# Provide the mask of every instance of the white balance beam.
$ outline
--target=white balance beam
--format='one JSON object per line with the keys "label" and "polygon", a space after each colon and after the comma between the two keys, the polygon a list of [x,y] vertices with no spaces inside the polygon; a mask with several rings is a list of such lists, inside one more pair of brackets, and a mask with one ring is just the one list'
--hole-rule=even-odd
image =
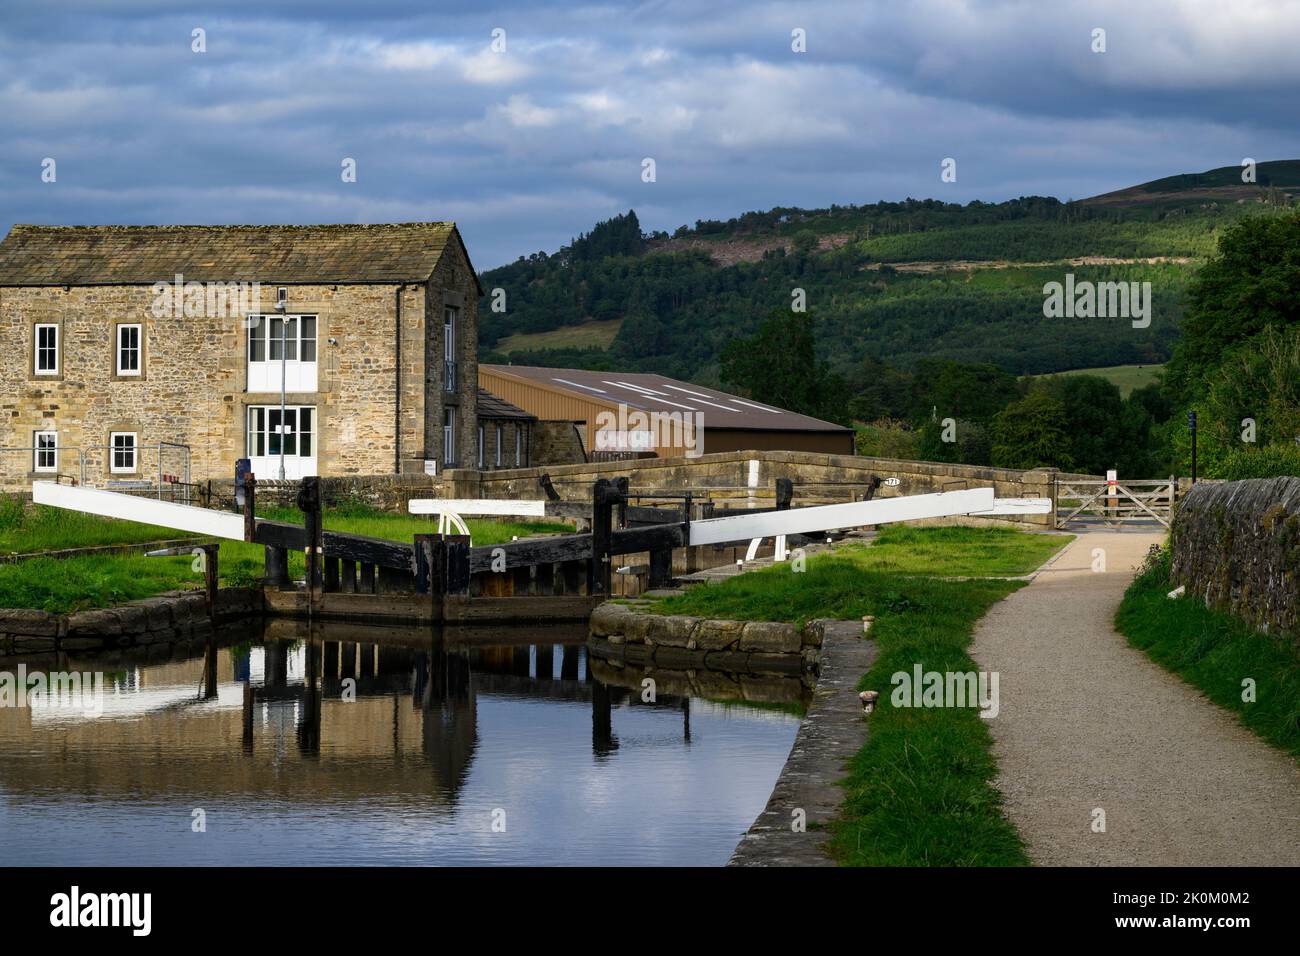
{"label": "white balance beam", "polygon": [[149,524],[202,535],[235,540],[244,540],[244,517],[240,515],[98,489],[38,481],[33,483],[33,501],[38,504],[107,517]]}
{"label": "white balance beam", "polygon": [[1050,514],[1052,509],[1052,500],[1048,498],[996,498],[994,504],[994,508],[989,511],[970,512],[973,516],[1000,515],[1040,515]]}
{"label": "white balance beam", "polygon": [[690,526],[690,545],[717,544],[783,535],[790,535],[930,518],[960,515],[994,510],[996,493],[990,487],[923,495],[907,496],[767,512],[751,515],[739,515],[693,521]]}
{"label": "white balance beam", "polygon": [[408,502],[409,513],[431,515],[449,513],[472,516],[526,517],[545,517],[545,500],[475,499],[413,499]]}

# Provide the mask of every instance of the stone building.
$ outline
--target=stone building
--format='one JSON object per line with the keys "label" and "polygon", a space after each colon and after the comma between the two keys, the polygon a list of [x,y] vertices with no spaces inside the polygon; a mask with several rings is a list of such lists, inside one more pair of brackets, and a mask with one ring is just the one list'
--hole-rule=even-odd
{"label": "stone building", "polygon": [[236,459],[247,456],[259,477],[337,476],[406,473],[475,466],[478,458],[477,307],[481,289],[458,231],[450,221],[388,225],[277,226],[71,227],[14,226],[0,247],[0,483],[9,488],[62,473],[98,486],[156,480],[159,474],[226,480],[232,476]]}
{"label": "stone building", "polygon": [[535,416],[479,387],[478,394],[478,458],[476,463],[479,470],[529,467],[533,462],[533,433],[537,420]]}

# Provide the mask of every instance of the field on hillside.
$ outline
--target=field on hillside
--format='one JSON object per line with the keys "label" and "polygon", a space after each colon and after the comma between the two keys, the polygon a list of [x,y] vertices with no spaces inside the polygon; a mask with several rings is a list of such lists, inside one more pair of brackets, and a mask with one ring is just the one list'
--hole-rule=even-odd
{"label": "field on hillside", "polygon": [[[1117,386],[1125,399],[1133,390],[1157,383],[1164,368],[1162,364],[1150,365],[1127,365],[1069,370],[1064,372],[1048,374],[1073,375],[1091,375],[1103,378]],[[1048,377],[1046,375],[1032,376],[1038,378]]]}
{"label": "field on hillside", "polygon": [[[1178,333],[1184,290],[1225,229],[1248,216],[1278,215],[1281,209],[1263,202],[1178,201],[1167,189],[1135,187],[1122,205],[1071,203],[1040,197],[965,206],[924,199],[813,210],[781,208],[682,227],[674,233],[643,234],[633,212],[608,221],[553,255],[539,254],[483,274],[485,287],[507,289],[511,310],[502,314],[480,311],[483,360],[655,372],[714,385],[723,347],[755,331],[765,315],[790,308],[791,289],[803,289],[821,357],[852,383],[868,358],[906,370],[925,357],[991,363],[1023,376],[1077,369],[1159,365],[1167,360]],[[1063,281],[1068,272],[1079,281],[1152,283],[1151,327],[1135,329],[1124,319],[1050,320],[1043,316],[1044,284]]]}
{"label": "field on hillside", "polygon": [[545,332],[516,334],[505,337],[497,342],[495,349],[506,354],[547,349],[606,349],[612,344],[622,324],[622,319],[586,322],[578,325],[566,326]]}

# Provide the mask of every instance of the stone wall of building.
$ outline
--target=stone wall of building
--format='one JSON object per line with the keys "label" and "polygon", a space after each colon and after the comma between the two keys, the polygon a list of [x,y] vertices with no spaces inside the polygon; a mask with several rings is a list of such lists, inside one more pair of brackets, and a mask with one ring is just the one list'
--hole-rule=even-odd
{"label": "stone wall of building", "polygon": [[588,457],[582,442],[582,434],[577,424],[563,421],[539,421],[533,428],[533,465],[544,466],[585,463]]}
{"label": "stone wall of building", "polygon": [[515,468],[517,453],[525,465],[529,465],[534,437],[532,431],[536,424],[525,420],[497,419],[485,419],[479,423],[482,427],[483,459],[483,470]]}
{"label": "stone wall of building", "polygon": [[[37,430],[57,430],[61,449],[60,472],[76,474],[76,449],[84,449],[88,482],[137,478],[152,480],[157,474],[157,452],[141,452],[136,475],[110,474],[107,451],[110,431],[135,432],[142,447],[164,441],[190,445],[192,481],[233,475],[234,459],[245,456],[247,406],[279,404],[280,395],[247,393],[246,334],[241,317],[154,315],[155,292],[147,286],[99,287],[0,289],[0,334],[10,346],[0,356],[0,389],[6,397],[0,422],[0,447],[30,446]],[[394,450],[392,289],[378,286],[291,287],[289,310],[318,314],[318,392],[287,395],[286,403],[317,406],[318,467],[325,473],[375,474],[393,471]],[[115,326],[134,322],[143,326],[143,372],[138,378],[117,377],[114,362]],[[33,325],[51,321],[61,325],[60,375],[48,378],[33,373]],[[25,484],[30,478],[31,456],[4,455],[0,465],[6,485]],[[163,471],[181,474],[184,461],[178,452],[164,454]],[[273,312],[275,288],[262,287],[262,311]]]}
{"label": "stone wall of building", "polygon": [[[477,462],[477,393],[478,285],[471,264],[457,242],[449,242],[428,284],[425,315],[427,330],[424,342],[425,367],[424,372],[425,391],[429,398],[424,408],[425,440],[425,458],[439,461],[439,472],[453,466],[474,467]],[[446,389],[444,335],[445,310],[448,306],[456,310],[455,346],[456,379],[454,391]],[[456,425],[455,462],[445,462],[443,452],[444,411],[447,407],[454,409]]]}
{"label": "stone wall of building", "polygon": [[[37,431],[57,431],[60,450],[58,472],[82,478],[78,452],[84,453],[86,481],[157,480],[158,451],[141,451],[134,474],[111,474],[107,449],[111,432],[134,432],[141,447],[170,441],[191,447],[190,478],[195,481],[230,479],[236,459],[247,455],[247,410],[250,405],[279,406],[281,395],[248,393],[246,320],[234,306],[220,315],[186,315],[154,309],[158,296],[152,286],[99,286],[63,288],[0,288],[0,423],[0,450],[32,447]],[[391,474],[399,470],[424,473],[427,458],[442,464],[442,303],[453,299],[460,303],[461,374],[456,398],[462,411],[459,447],[475,461],[477,283],[457,242],[452,242],[429,284],[287,286],[288,313],[317,314],[318,391],[286,394],[286,405],[314,405],[317,472],[330,476]],[[142,325],[142,368],[139,376],[119,376],[115,364],[116,326]],[[59,326],[59,374],[34,374],[34,327],[43,322]],[[27,487],[34,476],[31,451],[0,452],[0,489]],[[397,392],[397,298],[400,290],[402,313],[400,443]],[[184,453],[168,449],[163,453],[162,472],[184,475]],[[258,312],[273,314],[277,289],[263,284]],[[426,367],[430,345],[437,347],[436,379],[430,382]],[[430,421],[437,425],[425,440]]]}
{"label": "stone wall of building", "polygon": [[1287,635],[1300,646],[1300,476],[1219,483],[1198,483],[1190,489],[1175,514],[1171,538],[1173,579],[1186,587],[1187,596],[1203,601],[1208,606],[1229,610],[1265,632]]}

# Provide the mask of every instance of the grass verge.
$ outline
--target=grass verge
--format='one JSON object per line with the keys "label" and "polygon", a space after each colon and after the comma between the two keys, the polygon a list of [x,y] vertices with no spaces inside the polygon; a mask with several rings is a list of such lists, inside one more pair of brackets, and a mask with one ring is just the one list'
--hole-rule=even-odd
{"label": "grass verge", "polygon": [[[1242,722],[1263,740],[1300,758],[1300,656],[1284,639],[1259,633],[1230,613],[1209,609],[1194,598],[1169,599],[1166,594],[1176,586],[1170,579],[1170,554],[1166,547],[1150,555],[1126,593],[1114,619],[1117,628],[1133,646],[1202,691],[1217,704],[1240,715]],[[1254,680],[1255,701],[1243,702],[1244,680]]]}
{"label": "grass verge", "polygon": [[992,866],[1028,864],[1020,838],[1003,814],[1000,795],[991,785],[996,772],[987,725],[974,708],[896,708],[890,704],[891,676],[920,664],[925,671],[978,671],[967,650],[975,624],[992,605],[1024,585],[998,576],[1031,572],[1072,539],[1000,529],[890,527],[870,547],[848,546],[810,560],[800,574],[787,564],[747,574],[655,603],[655,610],[732,619],[802,621],[817,617],[856,619],[869,613],[877,616],[872,633],[879,650],[878,660],[859,685],[883,693],[872,718],[870,739],[850,763],[841,817],[831,827],[830,851],[845,865],[941,866]]}

